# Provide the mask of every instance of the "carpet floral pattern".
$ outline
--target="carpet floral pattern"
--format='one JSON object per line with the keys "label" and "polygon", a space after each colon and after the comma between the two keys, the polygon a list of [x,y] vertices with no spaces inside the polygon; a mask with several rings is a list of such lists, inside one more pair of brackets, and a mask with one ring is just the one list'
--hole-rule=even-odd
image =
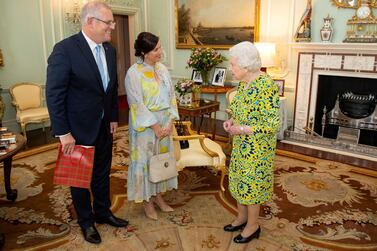
{"label": "carpet floral pattern", "polygon": [[223,225],[230,223],[235,215],[235,202],[228,193],[222,194],[219,190],[219,176],[214,175],[213,171],[205,168],[187,168],[179,174],[179,189],[166,193],[163,198],[176,210],[170,214],[158,211],[159,221],[154,221],[146,218],[144,214],[142,204],[128,202],[125,196],[129,150],[128,146],[127,127],[121,127],[114,137],[113,166],[111,176],[112,209],[118,217],[130,219],[130,225],[126,228],[115,228],[105,225],[97,225],[103,241],[101,245],[95,245],[85,242],[78,227],[68,187],[51,185],[54,165],[57,153],[56,148],[14,161],[12,171],[12,187],[18,189],[18,197],[15,203],[7,201],[5,197],[4,184],[0,184],[0,232],[6,234],[5,250],[26,248],[68,250],[200,250],[377,250],[377,178],[353,172],[356,167],[318,159],[305,161],[280,155],[276,156],[275,185],[273,200],[263,205],[259,221],[262,229],[261,238],[246,245],[238,245],[232,242],[232,238],[240,232],[230,233],[222,231]]}
{"label": "carpet floral pattern", "polygon": [[[323,247],[333,250],[357,250],[361,249],[372,250],[377,250],[377,178],[352,172],[355,167],[330,161],[317,160],[316,162],[310,163],[278,155],[276,159],[275,184],[274,200],[264,205],[264,226],[271,231],[271,238],[287,238],[282,241],[292,248],[296,246],[298,239],[319,247]],[[276,236],[273,231],[277,231]]]}

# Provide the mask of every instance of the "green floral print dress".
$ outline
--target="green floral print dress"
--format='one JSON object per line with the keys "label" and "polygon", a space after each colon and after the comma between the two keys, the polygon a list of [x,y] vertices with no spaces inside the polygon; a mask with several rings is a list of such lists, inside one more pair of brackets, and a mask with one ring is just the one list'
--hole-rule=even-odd
{"label": "green floral print dress", "polygon": [[252,134],[246,135],[234,135],[233,140],[233,146],[229,171],[229,188],[232,195],[239,203],[244,205],[255,204],[261,204],[267,201],[271,198],[273,191],[273,171],[276,141],[276,135],[280,127],[279,110],[280,102],[278,94],[278,88],[273,81],[268,75],[263,74],[248,85],[244,82],[240,82],[237,92],[230,105],[234,125],[250,126]]}

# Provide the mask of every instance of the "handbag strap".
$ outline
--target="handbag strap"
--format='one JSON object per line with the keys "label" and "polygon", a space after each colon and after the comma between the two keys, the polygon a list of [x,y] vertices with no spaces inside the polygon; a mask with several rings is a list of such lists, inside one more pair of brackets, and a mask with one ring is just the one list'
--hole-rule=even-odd
{"label": "handbag strap", "polygon": [[157,137],[156,140],[154,150],[155,155],[159,154],[160,146],[160,141]]}

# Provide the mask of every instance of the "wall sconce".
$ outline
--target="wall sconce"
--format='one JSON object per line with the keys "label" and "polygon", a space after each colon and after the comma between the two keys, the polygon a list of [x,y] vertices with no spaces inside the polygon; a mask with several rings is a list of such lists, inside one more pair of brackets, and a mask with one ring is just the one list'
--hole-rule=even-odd
{"label": "wall sconce", "polygon": [[80,18],[81,8],[87,1],[87,0],[82,2],[81,0],[75,0],[72,4],[72,1],[66,0],[65,3],[66,11],[65,15],[65,19],[66,21],[75,25],[78,25],[80,22]]}
{"label": "wall sconce", "polygon": [[258,50],[261,58],[262,68],[261,66],[261,71],[266,72],[267,68],[270,67],[275,66],[276,48],[276,47],[275,43],[267,42],[256,42],[254,44]]}

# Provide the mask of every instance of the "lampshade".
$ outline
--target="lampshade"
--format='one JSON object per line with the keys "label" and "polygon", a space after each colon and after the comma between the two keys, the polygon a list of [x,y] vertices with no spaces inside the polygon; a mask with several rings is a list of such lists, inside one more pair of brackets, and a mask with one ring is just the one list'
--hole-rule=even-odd
{"label": "lampshade", "polygon": [[261,58],[262,67],[266,68],[268,67],[275,66],[275,64],[276,48],[275,43],[267,42],[257,42],[253,44],[257,47]]}

